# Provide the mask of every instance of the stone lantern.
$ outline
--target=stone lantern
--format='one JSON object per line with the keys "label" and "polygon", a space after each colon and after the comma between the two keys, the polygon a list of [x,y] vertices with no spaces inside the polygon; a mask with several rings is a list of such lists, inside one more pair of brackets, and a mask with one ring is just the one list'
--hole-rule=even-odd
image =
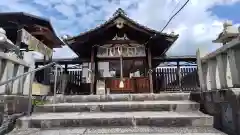
{"label": "stone lantern", "polygon": [[240,33],[240,32],[239,28],[238,28],[234,26],[233,25],[231,21],[227,21],[223,23],[223,30],[218,36],[216,40],[213,40],[213,43],[222,43],[224,45],[229,42],[238,37],[239,37]]}

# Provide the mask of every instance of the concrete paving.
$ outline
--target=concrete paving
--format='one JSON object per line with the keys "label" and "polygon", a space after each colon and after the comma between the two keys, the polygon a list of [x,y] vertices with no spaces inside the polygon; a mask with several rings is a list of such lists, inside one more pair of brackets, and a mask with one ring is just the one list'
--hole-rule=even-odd
{"label": "concrete paving", "polygon": [[30,129],[26,129],[20,128],[22,129],[17,129],[6,135],[227,135],[215,129],[208,127],[186,127],[182,128],[178,127],[179,128],[173,127],[169,128],[149,127],[137,127],[133,128],[125,127],[114,127],[110,128],[68,128],[48,129],[36,129],[32,128]]}
{"label": "concrete paving", "polygon": [[186,100],[181,100],[179,101],[131,101],[111,102],[89,102],[69,103],[48,104],[46,104],[35,107],[34,112],[119,112],[138,111],[172,111],[181,112],[198,111],[200,107],[199,103],[193,102]]}

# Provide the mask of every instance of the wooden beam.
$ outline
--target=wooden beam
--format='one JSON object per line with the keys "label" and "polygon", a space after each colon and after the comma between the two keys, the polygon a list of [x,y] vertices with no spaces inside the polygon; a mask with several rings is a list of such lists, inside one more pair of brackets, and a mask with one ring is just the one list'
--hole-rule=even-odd
{"label": "wooden beam", "polygon": [[[119,62],[119,57],[107,57],[103,58],[98,58],[98,61],[104,62],[105,61],[118,60]],[[121,59],[126,60],[142,60],[146,58],[147,57],[124,57]]]}
{"label": "wooden beam", "polygon": [[178,61],[181,62],[179,61],[186,62],[191,62],[189,61],[196,62],[197,61],[197,57],[193,55],[188,55],[190,56],[176,56],[162,57],[153,57],[153,60],[165,62],[165,61],[168,62],[174,62]]}

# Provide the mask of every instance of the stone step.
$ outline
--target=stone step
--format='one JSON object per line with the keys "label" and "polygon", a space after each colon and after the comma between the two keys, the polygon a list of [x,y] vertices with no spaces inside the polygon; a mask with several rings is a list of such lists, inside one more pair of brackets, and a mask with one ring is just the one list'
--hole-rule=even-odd
{"label": "stone step", "polygon": [[177,127],[181,127],[192,126],[196,127],[201,126],[213,126],[213,117],[204,114],[199,112],[108,112],[100,113],[102,112],[94,113],[82,112],[84,113],[36,113],[29,117],[25,116],[17,120],[17,126],[20,127],[43,128],[66,127],[87,127],[100,126],[105,127],[110,126],[149,126],[170,127],[170,126]]}
{"label": "stone step", "polygon": [[[167,100],[171,101],[180,100],[189,100],[190,93],[161,93],[159,94],[119,94],[101,95],[86,95],[62,96],[60,95],[56,96],[56,101],[59,102],[67,102],[71,103],[76,102],[99,102],[118,101],[143,101],[162,100]],[[54,97],[52,96],[48,96],[47,99],[50,102],[52,102]]]}
{"label": "stone step", "polygon": [[41,129],[37,129],[33,128],[29,129],[19,128],[21,129],[15,129],[7,135],[58,135],[107,135],[156,135],[228,135],[213,128],[209,127],[187,127],[181,128],[183,127],[173,127],[169,128],[159,127],[124,127],[104,128],[98,128],[94,127],[96,128],[67,128]]}
{"label": "stone step", "polygon": [[131,101],[111,102],[92,102],[72,103],[64,103],[52,104],[48,104],[37,106],[35,107],[34,112],[118,112],[139,111],[172,111],[181,112],[194,111],[198,111],[200,107],[199,103],[194,102],[186,100],[181,100],[179,101]]}

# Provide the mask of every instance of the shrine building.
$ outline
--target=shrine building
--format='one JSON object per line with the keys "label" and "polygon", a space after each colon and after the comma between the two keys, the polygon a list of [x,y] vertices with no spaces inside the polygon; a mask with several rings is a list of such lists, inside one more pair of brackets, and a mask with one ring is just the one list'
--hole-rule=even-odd
{"label": "shrine building", "polygon": [[81,61],[84,61],[83,65],[83,76],[86,82],[90,84],[90,93],[96,93],[98,87],[100,82],[111,93],[137,93],[148,92],[146,93],[154,92],[154,84],[153,69],[157,67],[161,62],[158,58],[164,58],[171,45],[178,39],[178,35],[171,34],[167,34],[154,30],[142,25],[131,19],[130,19],[122,9],[118,9],[109,20],[95,28],[80,34],[80,35],[66,39],[65,41],[69,46],[78,56]]}

